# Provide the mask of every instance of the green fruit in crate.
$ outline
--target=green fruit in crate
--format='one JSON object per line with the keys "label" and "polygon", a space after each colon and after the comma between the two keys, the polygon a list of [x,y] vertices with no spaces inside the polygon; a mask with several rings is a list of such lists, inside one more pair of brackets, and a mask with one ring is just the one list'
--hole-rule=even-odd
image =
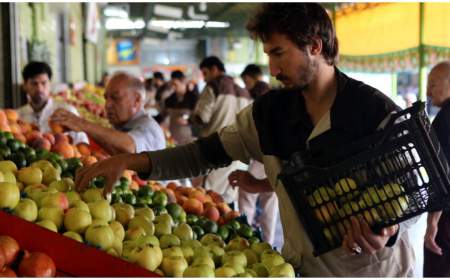
{"label": "green fruit in crate", "polygon": [[181,247],[177,246],[172,246],[174,247],[169,247],[162,250],[163,254],[163,257],[178,256],[182,256],[183,258],[183,251]]}
{"label": "green fruit in crate", "polygon": [[18,168],[22,168],[27,166],[27,164],[25,156],[21,153],[15,153],[10,156],[9,159],[15,163]]}
{"label": "green fruit in crate", "polygon": [[16,165],[13,161],[7,160],[5,161],[0,161],[0,171],[4,173],[6,172],[10,172],[14,173],[18,170]]}
{"label": "green fruit in crate", "polygon": [[166,194],[164,192],[160,191],[155,191],[153,197],[153,205],[158,206],[166,206],[168,202],[168,198]]}
{"label": "green fruit in crate", "polygon": [[81,195],[84,201],[88,203],[98,201],[103,200],[103,194],[101,190],[96,188],[90,188],[92,189],[88,189],[84,192]]}
{"label": "green fruit in crate", "polygon": [[159,237],[160,245],[161,249],[163,249],[175,246],[179,246],[181,245],[181,241],[176,235],[172,234],[166,234],[168,235],[163,235]]}
{"label": "green fruit in crate", "polygon": [[136,196],[132,194],[128,193],[122,195],[122,199],[124,202],[129,204],[132,205],[136,204],[137,200],[136,201]]}
{"label": "green fruit in crate", "polygon": [[240,237],[236,237],[231,240],[230,240],[226,246],[226,251],[231,251],[236,250],[241,251],[245,249],[250,247],[250,244],[248,240],[244,238]]}
{"label": "green fruit in crate", "polygon": [[317,205],[319,205],[334,199],[336,196],[336,194],[334,190],[328,187],[319,187],[319,188],[315,190],[312,194],[307,197],[309,205],[313,207]]}
{"label": "green fruit in crate", "polygon": [[35,223],[35,224],[45,228],[49,230],[54,232],[58,232],[58,228],[57,227],[54,223],[53,221],[47,220],[43,220]]}
{"label": "green fruit in crate", "polygon": [[263,252],[260,257],[261,258],[261,262],[266,268],[269,272],[270,274],[271,269],[276,266],[281,264],[285,263],[285,262],[284,258],[276,251],[271,249]]}
{"label": "green fruit in crate", "polygon": [[203,229],[199,226],[198,225],[194,225],[193,227],[192,225],[192,230],[193,230],[197,237],[197,239],[201,238],[205,233]]}
{"label": "green fruit in crate", "polygon": [[247,258],[244,252],[242,251],[230,251],[223,255],[222,259],[222,263],[223,265],[227,264],[231,264],[232,267],[236,267],[234,266],[239,265],[246,268],[247,264]]}
{"label": "green fruit in crate", "polygon": [[217,232],[217,236],[218,234],[223,240],[227,240],[229,236],[229,229],[227,225],[224,225],[220,226]]}
{"label": "green fruit in crate", "polygon": [[145,186],[140,187],[137,193],[138,197],[148,197],[152,198],[154,193],[150,186],[145,185]]}
{"label": "green fruit in crate", "polygon": [[257,263],[251,266],[253,267],[251,267],[256,273],[258,278],[259,277],[268,277],[269,275],[268,271],[262,263]]}
{"label": "green fruit in crate", "polygon": [[187,262],[184,258],[183,256],[172,256],[170,257],[164,257],[161,264],[161,268],[164,272],[164,276],[173,277],[182,277],[183,275],[184,270],[188,267],[188,263]]}
{"label": "green fruit in crate", "polygon": [[246,257],[247,261],[247,266],[250,266],[258,262],[259,262],[259,255],[253,250],[249,248],[248,248],[244,250],[244,253]]}
{"label": "green fruit in crate", "polygon": [[386,211],[386,215],[390,218],[394,219],[402,217],[404,212],[408,209],[408,200],[406,196],[402,196],[397,199],[396,199],[384,203],[384,210]]}
{"label": "green fruit in crate", "polygon": [[338,213],[341,218],[347,217],[348,216],[352,216],[360,209],[358,203],[353,201],[351,201],[344,204],[343,204],[341,208],[339,208]]}
{"label": "green fruit in crate", "polygon": [[147,220],[151,222],[155,219],[155,215],[153,210],[151,208],[147,207],[141,207],[143,208],[139,208],[135,209],[135,216],[142,216],[147,219]]}
{"label": "green fruit in crate", "polygon": [[396,183],[391,183],[384,185],[383,188],[388,198],[392,198],[396,196],[398,196],[404,193],[405,192],[404,188],[400,185]]}
{"label": "green fruit in crate", "polygon": [[14,209],[17,205],[19,203],[20,197],[20,192],[19,188],[16,183],[4,182],[0,182],[0,208],[5,208]]}
{"label": "green fruit in crate", "polygon": [[92,225],[87,228],[85,235],[85,239],[88,244],[98,247],[103,250],[107,250],[113,246],[115,238],[114,232],[112,230],[108,225],[98,225],[94,226]]}
{"label": "green fruit in crate", "polygon": [[43,207],[39,209],[38,214],[38,219],[39,221],[48,220],[53,222],[59,230],[62,227],[64,219],[64,214],[62,210],[58,207]]}
{"label": "green fruit in crate", "polygon": [[126,230],[125,235],[125,239],[128,240],[136,240],[139,238],[146,236],[146,233],[144,229],[140,226],[134,226],[136,227],[129,228]]}
{"label": "green fruit in crate", "polygon": [[158,247],[146,246],[142,249],[138,248],[137,253],[135,258],[135,262],[142,267],[143,267],[151,271],[153,271],[157,268],[159,267],[162,262],[163,257],[161,249]]}
{"label": "green fruit in crate", "polygon": [[324,228],[323,230],[323,234],[325,237],[329,245],[330,244],[331,246],[335,246],[335,242],[332,234],[330,228]]}
{"label": "green fruit in crate", "polygon": [[34,222],[37,218],[38,214],[38,209],[36,204],[33,200],[27,198],[23,199],[22,199],[14,209],[13,214],[25,220],[30,222]]}
{"label": "green fruit in crate", "polygon": [[352,191],[358,188],[355,181],[351,178],[341,178],[335,185],[335,190],[336,194],[340,196],[344,194]]}
{"label": "green fruit in crate", "polygon": [[90,213],[87,212],[79,208],[72,208],[67,211],[67,212],[64,217],[64,225],[66,230],[76,232],[82,234],[86,231],[87,227],[91,225],[92,221],[92,217],[91,217]]}
{"label": "green fruit in crate", "polygon": [[110,206],[109,202],[105,200],[99,200],[97,201],[88,203],[88,206],[90,210],[90,214],[91,214],[93,219],[100,219],[104,220],[108,222],[112,220],[113,218],[112,208]]}
{"label": "green fruit in crate", "polygon": [[172,233],[179,237],[181,241],[193,239],[193,231],[191,227],[187,224],[186,223],[182,223],[175,227]]}
{"label": "green fruit in crate", "polygon": [[122,225],[126,226],[133,217],[134,219],[135,214],[135,210],[134,210],[133,206],[130,205],[125,203],[116,203],[112,205],[116,213],[116,220],[119,221]]}
{"label": "green fruit in crate", "polygon": [[214,221],[208,220],[203,224],[202,228],[204,229],[205,233],[216,233],[218,229],[218,225]]}
{"label": "green fruit in crate", "polygon": [[215,277],[217,278],[221,277],[222,278],[229,277],[233,277],[237,275],[237,273],[232,269],[234,268],[228,267],[220,267],[215,270]]}
{"label": "green fruit in crate", "polygon": [[228,224],[231,228],[235,230],[240,230],[238,229],[242,226],[241,225],[238,220],[235,219],[231,221]]}
{"label": "green fruit in crate", "polygon": [[204,264],[201,264],[197,265],[192,265],[187,268],[183,273],[183,277],[201,277],[212,278],[215,276],[214,269],[213,269],[209,266]]}
{"label": "green fruit in crate", "polygon": [[335,203],[333,202],[329,202],[324,205],[323,205],[318,208],[314,209],[314,214],[317,219],[322,223],[327,223],[331,221],[332,220],[332,216],[337,212],[337,208]]}
{"label": "green fruit in crate", "polygon": [[4,159],[9,158],[11,155],[11,150],[8,146],[4,145],[0,145],[0,156]]}
{"label": "green fruit in crate", "polygon": [[17,179],[21,182],[22,182],[26,185],[38,184],[42,183],[43,173],[39,168],[35,167],[25,167],[18,170],[17,175]]}
{"label": "green fruit in crate", "polygon": [[196,224],[197,220],[198,222],[199,217],[196,215],[192,214],[188,214],[186,220],[187,218],[187,223],[191,225]]}
{"label": "green fruit in crate", "polygon": [[50,154],[51,153],[47,150],[40,148],[39,148],[35,150],[36,152],[36,156],[38,160],[40,160],[47,159]]}
{"label": "green fruit in crate", "polygon": [[173,220],[178,221],[181,215],[185,212],[181,205],[180,205],[176,203],[171,203],[167,205],[166,208],[169,214],[172,216]]}
{"label": "green fruit in crate", "polygon": [[15,139],[10,139],[7,142],[7,146],[12,150],[10,151],[14,152],[18,151],[21,147],[22,146],[20,141],[19,141]]}
{"label": "green fruit in crate", "polygon": [[221,247],[224,247],[225,245],[225,244],[221,237],[215,234],[211,233],[206,233],[208,234],[203,235],[200,240],[201,244],[205,246],[212,244],[215,244]]}
{"label": "green fruit in crate", "polygon": [[368,187],[367,190],[362,193],[359,204],[366,207],[371,207],[374,205],[378,204],[383,201],[387,199],[386,193],[382,190],[381,190],[376,187]]}
{"label": "green fruit in crate", "polygon": [[285,277],[294,278],[295,276],[295,272],[291,264],[287,263],[282,263],[284,264],[280,264],[271,268],[269,272],[269,277]]}
{"label": "green fruit in crate", "polygon": [[77,241],[81,243],[83,243],[83,239],[81,235],[75,232],[69,231],[66,232],[62,234],[67,237]]}

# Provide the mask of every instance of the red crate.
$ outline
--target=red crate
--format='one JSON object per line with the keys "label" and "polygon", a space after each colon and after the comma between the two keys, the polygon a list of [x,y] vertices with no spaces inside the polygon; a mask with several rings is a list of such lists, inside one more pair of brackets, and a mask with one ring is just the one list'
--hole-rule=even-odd
{"label": "red crate", "polygon": [[7,235],[12,237],[17,240],[21,248],[25,249],[31,252],[37,251],[45,253],[51,257],[55,263],[59,275],[67,275],[81,277],[159,277],[159,275],[145,269],[141,267],[110,255],[102,251],[71,239],[24,220],[13,215],[0,211],[0,235]]}

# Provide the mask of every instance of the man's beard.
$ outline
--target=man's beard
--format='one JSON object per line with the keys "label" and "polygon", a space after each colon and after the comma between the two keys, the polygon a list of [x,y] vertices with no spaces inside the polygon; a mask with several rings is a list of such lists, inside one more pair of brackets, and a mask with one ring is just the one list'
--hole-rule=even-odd
{"label": "man's beard", "polygon": [[28,99],[31,104],[33,108],[40,109],[47,103],[48,100],[49,99],[44,96],[46,95],[37,94],[39,95],[28,96]]}
{"label": "man's beard", "polygon": [[[300,65],[297,72],[298,74],[297,79],[294,84],[288,85],[287,84],[286,89],[296,90],[303,91],[308,89],[311,82],[316,74],[317,70],[317,63],[312,61],[305,53],[304,57],[304,61],[305,61],[304,65]],[[289,81],[289,78],[284,75],[280,74],[276,76],[276,79],[283,83],[283,81]]]}

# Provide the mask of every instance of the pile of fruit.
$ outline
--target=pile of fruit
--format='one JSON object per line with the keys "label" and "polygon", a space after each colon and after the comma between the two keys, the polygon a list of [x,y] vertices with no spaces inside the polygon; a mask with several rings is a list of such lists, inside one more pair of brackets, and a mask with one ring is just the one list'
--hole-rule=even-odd
{"label": "pile of fruit", "polygon": [[52,259],[44,253],[40,252],[35,252],[21,251],[18,242],[10,236],[0,236],[0,277],[18,277],[16,276],[25,277],[54,277],[56,273],[56,268]]}
{"label": "pile of fruit", "polygon": [[[108,200],[103,197],[104,178],[95,178],[85,192],[79,193],[75,190],[73,179],[75,170],[84,164],[83,156],[92,155],[89,146],[72,146],[82,157],[63,157],[60,149],[56,148],[69,141],[63,133],[41,134],[32,129],[24,134],[24,139],[20,141],[10,132],[0,132],[0,208],[27,221],[91,246],[165,276],[209,277],[220,276],[262,277],[271,276],[294,276],[293,268],[268,244],[261,241],[259,232],[250,227],[237,211],[233,211],[223,200],[219,194],[199,188],[186,188],[173,183],[163,186],[157,182],[140,180],[132,171],[126,171],[114,187],[112,195]],[[29,147],[26,143],[35,144],[45,138],[51,145],[49,149],[42,147]],[[52,136],[55,141],[52,145]]]}

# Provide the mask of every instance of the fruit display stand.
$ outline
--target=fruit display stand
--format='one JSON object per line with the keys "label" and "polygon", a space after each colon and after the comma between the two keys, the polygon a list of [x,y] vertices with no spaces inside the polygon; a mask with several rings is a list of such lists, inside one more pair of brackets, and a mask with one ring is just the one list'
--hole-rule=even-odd
{"label": "fruit display stand", "polygon": [[0,210],[0,235],[8,235],[17,240],[21,247],[26,248],[30,251],[37,251],[44,252],[52,258],[56,265],[58,271],[58,275],[63,276],[88,277],[159,277],[159,275],[134,264],[125,261],[119,258],[110,255],[102,251],[53,232]]}

